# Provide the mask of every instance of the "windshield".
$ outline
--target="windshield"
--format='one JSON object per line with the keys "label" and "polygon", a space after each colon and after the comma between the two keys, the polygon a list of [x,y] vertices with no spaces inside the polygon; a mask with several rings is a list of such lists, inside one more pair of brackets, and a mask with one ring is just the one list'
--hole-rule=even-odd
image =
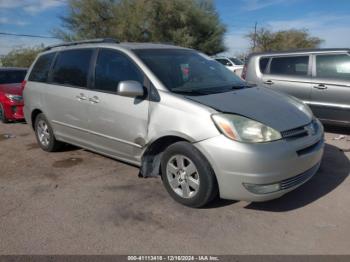
{"label": "windshield", "polygon": [[0,70],[0,84],[20,83],[24,80],[26,74],[26,70]]}
{"label": "windshield", "polygon": [[244,63],[240,60],[237,58],[230,58],[231,61],[236,65],[243,65]]}
{"label": "windshield", "polygon": [[170,91],[177,93],[185,93],[191,95],[201,95],[215,93],[226,92],[235,88],[241,88],[248,85],[236,76],[224,66],[213,59],[205,55],[192,50],[172,49],[143,49],[134,51],[140,58],[160,80]]}

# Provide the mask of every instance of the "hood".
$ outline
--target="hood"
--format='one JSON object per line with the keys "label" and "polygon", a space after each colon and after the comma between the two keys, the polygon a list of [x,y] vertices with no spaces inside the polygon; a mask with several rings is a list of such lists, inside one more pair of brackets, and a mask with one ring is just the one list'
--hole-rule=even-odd
{"label": "hood", "polygon": [[296,99],[265,88],[257,87],[252,88],[247,88],[229,92],[199,96],[185,96],[189,99],[203,104],[223,113],[229,113],[241,115],[260,122],[281,132],[309,124],[313,117],[305,109],[304,104]]}
{"label": "hood", "polygon": [[0,92],[3,93],[11,94],[16,95],[22,95],[22,90],[21,83],[15,83],[13,84],[0,84]]}

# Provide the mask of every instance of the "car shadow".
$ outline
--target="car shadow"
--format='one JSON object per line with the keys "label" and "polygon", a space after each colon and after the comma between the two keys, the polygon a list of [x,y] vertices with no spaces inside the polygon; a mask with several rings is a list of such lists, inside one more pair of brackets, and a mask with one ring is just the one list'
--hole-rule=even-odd
{"label": "car shadow", "polygon": [[74,151],[83,150],[83,149],[71,144],[64,144],[64,146],[57,152],[69,152]]}
{"label": "car shadow", "polygon": [[328,144],[325,145],[325,151],[319,171],[315,174],[313,178],[303,185],[295,190],[285,195],[278,199],[266,202],[259,202],[251,203],[244,208],[250,209],[277,212],[285,212],[301,208],[323,197],[335,189],[348,177],[350,170],[350,162],[343,151],[336,147]]}
{"label": "car shadow", "polygon": [[28,123],[24,120],[17,120],[15,121],[10,121],[5,124],[7,125],[11,125],[22,124],[26,125]]}
{"label": "car shadow", "polygon": [[210,209],[219,208],[235,204],[236,203],[240,201],[230,200],[229,200],[217,198],[207,205],[206,205],[200,209]]}
{"label": "car shadow", "polygon": [[338,134],[349,135],[350,135],[350,127],[333,126],[329,125],[324,125],[325,131],[325,132]]}

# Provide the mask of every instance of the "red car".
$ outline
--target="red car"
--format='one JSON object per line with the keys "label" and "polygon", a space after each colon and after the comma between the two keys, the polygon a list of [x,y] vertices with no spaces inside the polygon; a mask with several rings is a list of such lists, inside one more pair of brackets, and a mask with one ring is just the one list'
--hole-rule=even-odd
{"label": "red car", "polygon": [[5,123],[11,121],[22,120],[24,119],[23,110],[23,100],[22,93],[23,89],[22,87],[22,83],[26,75],[27,69],[23,68],[0,68],[0,120]]}

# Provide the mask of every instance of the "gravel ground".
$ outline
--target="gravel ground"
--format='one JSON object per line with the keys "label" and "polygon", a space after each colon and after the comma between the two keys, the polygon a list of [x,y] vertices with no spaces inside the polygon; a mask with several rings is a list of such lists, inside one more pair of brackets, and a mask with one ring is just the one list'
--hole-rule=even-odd
{"label": "gravel ground", "polygon": [[[204,209],[191,209],[176,203],[169,197],[158,178],[138,179],[138,169],[134,167],[88,151],[72,147],[58,153],[47,153],[38,148],[33,132],[28,125],[22,123],[0,124],[0,254],[217,254],[350,254],[350,181],[348,177],[350,168],[350,133],[341,129],[331,130],[326,135],[326,145],[324,158],[320,170],[315,177],[303,186],[279,199],[263,203],[253,203],[229,201],[218,201]],[[338,135],[343,132],[344,138]]]}

